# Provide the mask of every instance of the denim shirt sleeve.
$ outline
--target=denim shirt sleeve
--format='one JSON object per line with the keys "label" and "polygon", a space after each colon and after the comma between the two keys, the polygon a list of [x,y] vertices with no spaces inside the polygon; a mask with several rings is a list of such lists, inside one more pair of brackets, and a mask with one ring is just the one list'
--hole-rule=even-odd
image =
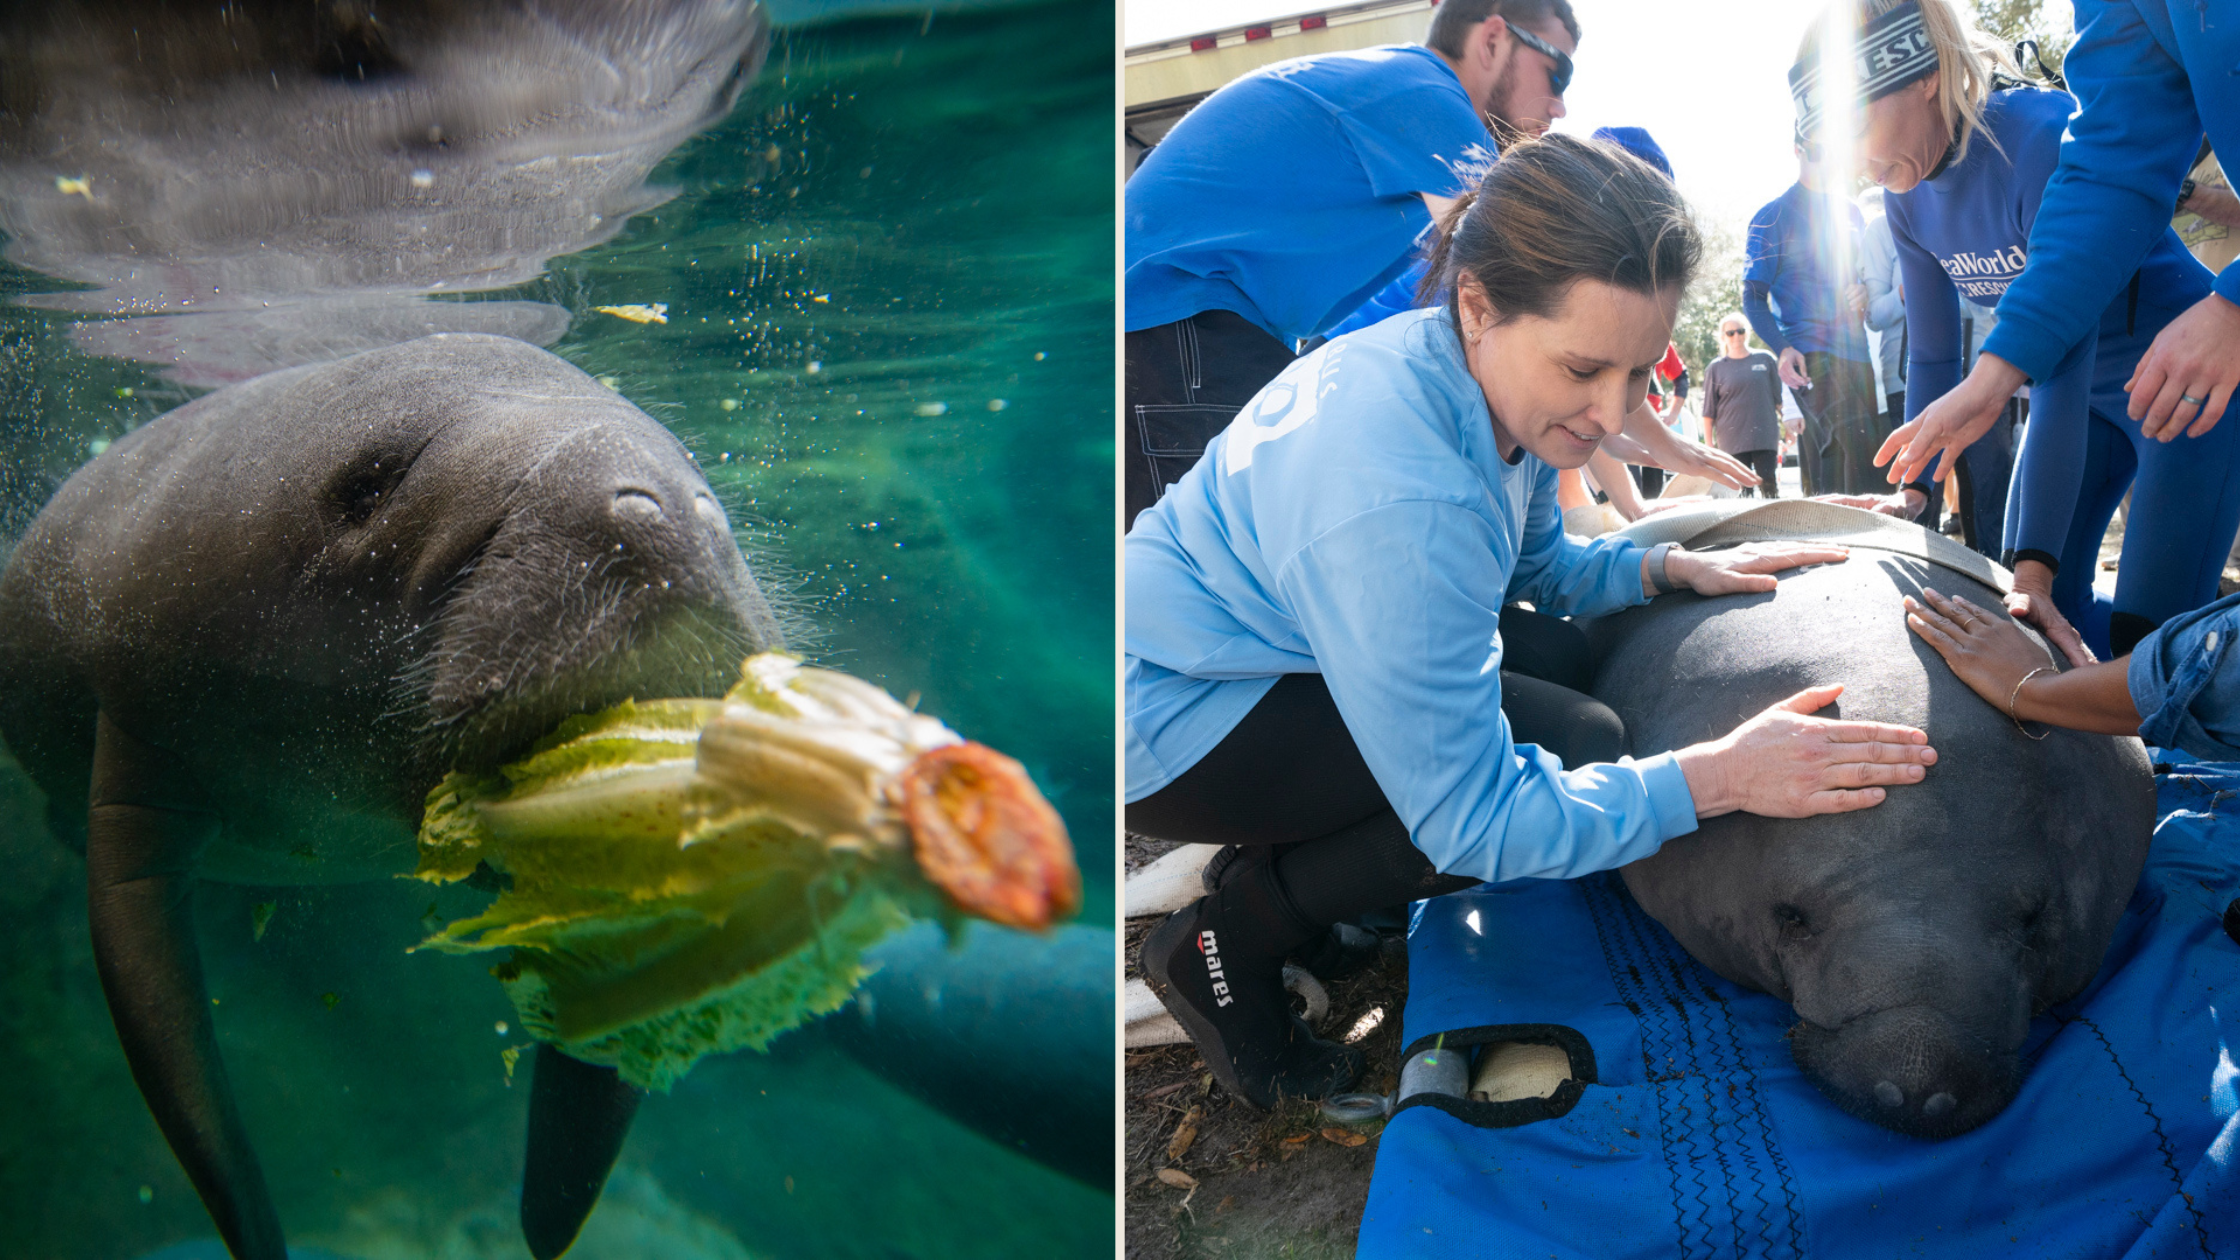
{"label": "denim shirt sleeve", "polygon": [[2173,618],[2141,641],[2131,655],[2125,678],[2135,706],[2141,715],[2140,738],[2153,747],[2179,749],[2203,760],[2240,761],[2240,747],[2230,742],[2240,730],[2240,660],[2231,651],[2236,633],[2240,633],[2240,593]]}

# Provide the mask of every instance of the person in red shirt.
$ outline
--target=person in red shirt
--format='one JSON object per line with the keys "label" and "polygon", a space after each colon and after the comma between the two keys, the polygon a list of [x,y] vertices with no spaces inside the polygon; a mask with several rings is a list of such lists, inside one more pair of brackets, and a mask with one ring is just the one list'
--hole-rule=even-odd
{"label": "person in red shirt", "polygon": [[[1668,428],[1672,427],[1680,406],[1686,399],[1689,386],[1688,370],[1673,343],[1668,342],[1667,355],[1657,364],[1652,382],[1654,393],[1664,395],[1660,405],[1653,395],[1646,403],[1659,409],[1661,420]],[[1668,477],[1665,469],[1643,465],[1637,467],[1636,476],[1643,499],[1652,499],[1659,495]]]}

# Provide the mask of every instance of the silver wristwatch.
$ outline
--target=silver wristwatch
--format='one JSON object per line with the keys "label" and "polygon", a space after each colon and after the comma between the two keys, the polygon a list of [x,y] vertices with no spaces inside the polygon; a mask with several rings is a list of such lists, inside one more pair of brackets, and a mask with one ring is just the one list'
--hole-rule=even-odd
{"label": "silver wristwatch", "polygon": [[1657,594],[1671,593],[1682,589],[1681,584],[1671,580],[1666,567],[1670,554],[1677,550],[1683,550],[1677,543],[1665,542],[1655,546],[1649,552],[1647,570],[1651,582]]}

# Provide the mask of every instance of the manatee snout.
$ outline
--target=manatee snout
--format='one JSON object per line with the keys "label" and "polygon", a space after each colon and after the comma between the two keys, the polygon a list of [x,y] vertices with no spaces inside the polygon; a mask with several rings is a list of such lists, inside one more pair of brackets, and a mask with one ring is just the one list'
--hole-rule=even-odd
{"label": "manatee snout", "polygon": [[1804,1020],[1793,1028],[1790,1040],[1794,1060],[1824,1093],[1857,1117],[1921,1139],[1954,1137],[1987,1122],[2011,1101],[2019,1086],[2020,1067],[2015,1044],[1998,1045],[1981,1031],[1964,1026],[1944,1012],[1928,1006],[1904,1006],[1861,1015],[1832,1030]]}
{"label": "manatee snout", "polygon": [[569,713],[604,707],[631,696],[719,694],[731,684],[743,656],[782,645],[782,636],[731,531],[728,515],[681,444],[626,403],[554,437],[529,476],[509,495],[496,530],[437,622],[425,677],[430,729],[445,736],[451,753],[470,767],[501,762]]}

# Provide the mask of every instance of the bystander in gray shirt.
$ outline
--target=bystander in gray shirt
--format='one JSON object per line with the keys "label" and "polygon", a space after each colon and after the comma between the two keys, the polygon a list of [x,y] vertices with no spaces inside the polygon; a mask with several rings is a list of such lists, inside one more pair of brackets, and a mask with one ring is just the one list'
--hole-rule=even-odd
{"label": "bystander in gray shirt", "polygon": [[1754,351],[1744,358],[1718,357],[1705,370],[1703,412],[1711,418],[1718,448],[1730,454],[1779,449],[1780,385],[1775,358],[1764,351]]}

